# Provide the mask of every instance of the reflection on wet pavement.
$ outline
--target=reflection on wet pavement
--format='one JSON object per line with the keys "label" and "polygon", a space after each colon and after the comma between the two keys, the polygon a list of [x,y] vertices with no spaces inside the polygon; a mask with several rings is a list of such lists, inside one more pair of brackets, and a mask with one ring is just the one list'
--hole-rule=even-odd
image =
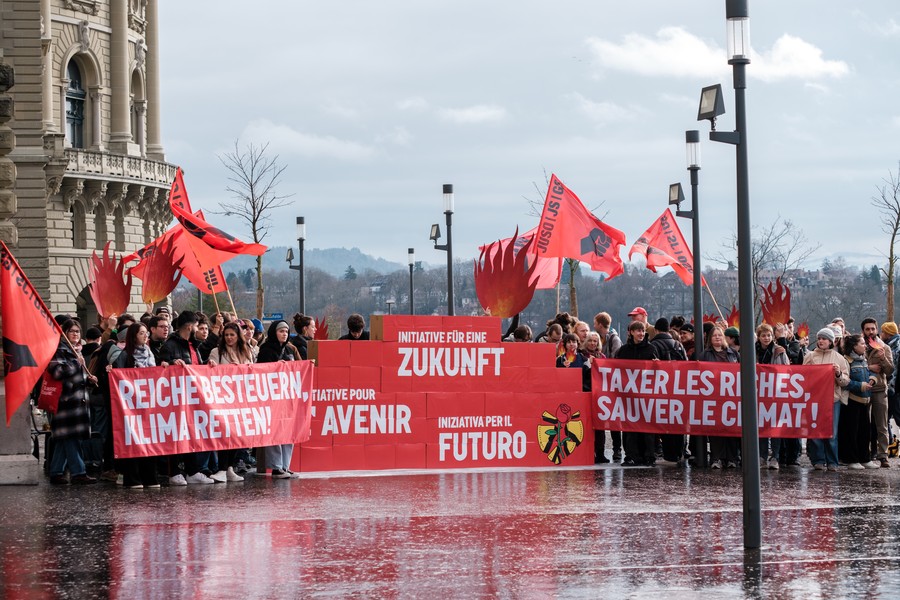
{"label": "reflection on wet pavement", "polygon": [[434,594],[455,597],[597,597],[601,592],[621,596],[712,597],[873,597],[900,591],[900,543],[898,537],[900,470],[824,473],[797,468],[762,472],[764,547],[756,558],[742,550],[741,473],[680,470],[675,468],[631,469],[609,467],[594,469],[417,474],[272,480],[254,477],[243,483],[148,490],[44,486],[0,488],[0,598],[98,597],[131,598],[285,598],[319,596],[422,597]]}

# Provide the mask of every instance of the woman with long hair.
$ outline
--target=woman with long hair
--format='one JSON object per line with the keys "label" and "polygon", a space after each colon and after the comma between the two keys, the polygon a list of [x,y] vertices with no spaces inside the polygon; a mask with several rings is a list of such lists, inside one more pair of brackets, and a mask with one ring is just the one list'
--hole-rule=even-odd
{"label": "woman with long hair", "polygon": [[850,470],[859,470],[865,468],[879,468],[878,464],[871,460],[869,449],[870,429],[870,410],[871,390],[876,380],[875,376],[869,369],[866,354],[866,341],[862,334],[853,334],[844,338],[843,345],[846,359],[849,365],[848,402],[840,414],[838,448],[842,459]]}
{"label": "woman with long hair", "polygon": [[[705,341],[705,349],[697,355],[697,360],[711,362],[739,363],[740,358],[737,352],[729,347],[723,329],[720,325],[714,325]],[[739,438],[716,436],[708,436],[709,444],[712,469],[736,468],[739,454]]]}
{"label": "woman with long hair", "polygon": [[[147,368],[157,366],[148,342],[150,337],[149,331],[143,323],[138,322],[130,325],[126,332],[124,347],[116,360],[115,368]],[[120,460],[124,487],[132,489],[151,488],[160,488],[157,473],[157,466],[158,456]]]}
{"label": "woman with long hair", "polygon": [[[224,365],[253,364],[254,359],[252,350],[243,334],[241,325],[236,322],[231,322],[223,325],[218,346],[211,351],[208,362],[210,366]],[[217,450],[218,464],[218,471],[212,474],[211,478],[218,483],[243,481],[244,477],[236,473],[234,469],[236,461],[237,449]]]}

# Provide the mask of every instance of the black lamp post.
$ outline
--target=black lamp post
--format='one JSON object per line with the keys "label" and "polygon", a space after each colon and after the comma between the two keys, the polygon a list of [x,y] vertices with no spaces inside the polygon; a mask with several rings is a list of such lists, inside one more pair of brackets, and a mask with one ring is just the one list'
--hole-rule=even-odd
{"label": "black lamp post", "polygon": [[392,315],[392,307],[395,302],[395,300],[388,300],[387,299],[386,304],[388,308],[388,315]]}
{"label": "black lamp post", "polygon": [[415,257],[414,248],[409,248],[408,251],[409,275],[409,315],[415,315],[414,304],[414,273]]}
{"label": "black lamp post", "polygon": [[454,206],[454,193],[452,184],[443,184],[443,205],[446,218],[447,236],[447,243],[439,246],[436,241],[440,238],[440,230],[438,224],[432,224],[430,238],[435,244],[433,248],[447,252],[448,304],[448,310],[447,315],[454,316],[453,285],[452,234],[451,236],[452,217]]}
{"label": "black lamp post", "polygon": [[758,549],[761,545],[761,500],[758,458],[759,454],[756,383],[756,369],[754,348],[754,295],[752,275],[750,210],[746,113],[746,67],[750,62],[749,18],[748,0],[726,0],[728,62],[733,68],[733,85],[735,92],[735,110],[736,126],[733,132],[715,132],[715,118],[724,113],[721,85],[710,86],[702,90],[698,120],[709,119],[712,126],[710,140],[735,145],[736,149],[737,235],[740,321],[741,367],[741,394],[744,546],[748,549]]}
{"label": "black lamp post", "polygon": [[[296,217],[299,255],[298,260],[298,265],[289,264],[289,268],[293,270],[298,270],[299,274],[299,305],[298,309],[301,314],[305,314],[305,295],[304,272],[304,245],[306,234],[304,217]],[[293,261],[293,252],[289,247],[286,259],[289,263]]]}

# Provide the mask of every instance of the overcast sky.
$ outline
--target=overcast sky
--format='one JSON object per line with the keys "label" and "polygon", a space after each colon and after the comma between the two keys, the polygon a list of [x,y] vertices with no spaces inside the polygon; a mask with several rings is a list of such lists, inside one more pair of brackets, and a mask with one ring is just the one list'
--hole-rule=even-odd
{"label": "overcast sky", "polygon": [[[708,141],[708,123],[695,121],[701,87],[722,82],[727,114],[719,118],[718,130],[734,129],[732,71],[726,60],[724,1],[649,0],[637,2],[559,1],[279,1],[193,0],[189,2],[160,2],[163,136],[167,160],[184,167],[193,208],[213,209],[227,197],[225,171],[218,159],[236,141],[266,143],[287,167],[280,192],[293,195],[292,205],[274,214],[268,245],[295,245],[295,216],[306,216],[308,248],[352,247],[405,264],[407,247],[415,247],[418,259],[438,265],[447,258],[428,241],[430,223],[443,222],[441,185],[455,184],[454,255],[473,258],[479,245],[537,225],[526,198],[543,201],[546,174],[554,172],[597,214],[626,233],[625,261],[630,244],[666,209],[668,184],[681,180],[689,196],[683,131],[701,130],[700,206],[704,254],[713,253],[736,228],[734,148]],[[889,238],[879,228],[871,198],[900,160],[900,6],[896,0],[849,2],[839,0],[750,0],[752,56],[747,89],[752,222],[766,226],[779,216],[794,221],[820,249],[812,263],[842,255],[854,263],[880,263]],[[249,238],[247,229],[220,216],[209,219],[233,234]],[[690,223],[681,219],[681,228],[690,240]]]}

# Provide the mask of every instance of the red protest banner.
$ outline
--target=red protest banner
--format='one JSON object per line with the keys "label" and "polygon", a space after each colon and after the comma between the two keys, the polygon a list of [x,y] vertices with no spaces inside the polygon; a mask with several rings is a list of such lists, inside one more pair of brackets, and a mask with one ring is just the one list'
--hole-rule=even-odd
{"label": "red protest banner", "polygon": [[313,364],[306,361],[249,365],[195,366],[176,366],[135,369],[113,369],[110,374],[115,458],[131,458],[304,442],[309,437],[311,417],[310,398],[313,386]]}
{"label": "red protest banner", "polygon": [[[740,376],[738,364],[701,362],[602,360],[594,363],[592,378],[592,422],[595,429],[609,429],[635,432],[710,435],[737,437],[741,435]],[[833,388],[833,373],[828,365],[802,366],[757,365],[758,422],[760,437],[793,438],[830,438],[832,432]]]}

